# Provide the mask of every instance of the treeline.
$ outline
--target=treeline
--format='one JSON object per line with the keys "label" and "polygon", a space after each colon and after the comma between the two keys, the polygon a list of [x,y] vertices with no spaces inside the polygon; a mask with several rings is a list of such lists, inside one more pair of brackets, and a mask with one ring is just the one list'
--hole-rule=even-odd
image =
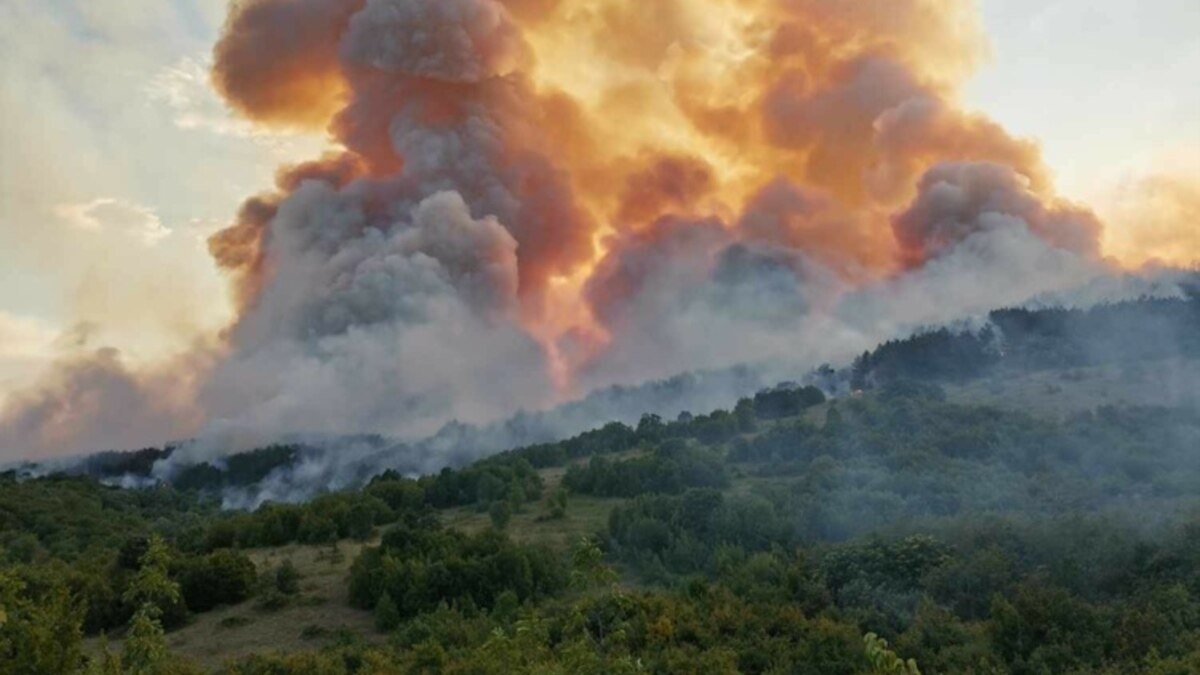
{"label": "treeline", "polygon": [[[631,497],[647,493],[676,494],[688,488],[727,488],[730,479],[725,464],[725,451],[719,446],[759,429],[759,423],[797,417],[826,401],[825,393],[813,386],[782,385],[739,401],[732,411],[720,410],[701,415],[683,412],[673,421],[665,421],[657,415],[644,415],[635,429],[615,423],[561,442],[518,449],[485,461],[482,465],[510,464],[543,468],[569,466],[562,484],[575,493],[606,497]],[[637,450],[633,457],[612,460],[611,455]],[[577,462],[589,457],[587,464]]]}
{"label": "treeline", "polygon": [[363,540],[370,538],[377,527],[394,524],[408,512],[467,506],[483,511],[499,501],[515,509],[541,499],[543,487],[541,477],[529,463],[518,457],[501,460],[488,460],[460,469],[445,469],[437,474],[413,479],[389,471],[375,477],[360,491],[339,492],[320,496],[304,504],[266,504],[252,512],[227,515],[209,526],[202,546],[206,551],[226,547],[249,548],[293,543],[320,544],[348,538]]}
{"label": "treeline", "polygon": [[292,465],[300,456],[301,448],[295,445],[273,445],[246,452],[230,455],[217,464],[206,462],[187,466],[171,479],[171,484],[176,488],[182,490],[217,491],[227,487],[236,487],[253,485],[261,481],[278,468]]}
{"label": "treeline", "polygon": [[668,421],[657,415],[644,414],[635,427],[615,422],[566,440],[521,448],[498,455],[484,462],[501,462],[523,460],[537,469],[565,466],[577,460],[645,448],[670,440],[695,441],[706,445],[725,442],[756,429],[759,421],[766,421],[801,415],[813,407],[826,402],[826,395],[816,387],[785,384],[760,392],[752,398],[741,399],[732,410],[717,410],[699,416],[685,410],[674,421]]}
{"label": "treeline", "polygon": [[[785,384],[739,402],[732,411],[718,410],[698,416],[686,411],[673,421],[665,421],[656,415],[645,415],[636,428],[615,422],[561,441],[530,446],[508,451],[439,477],[440,481],[426,479],[421,483],[431,492],[430,503],[437,508],[482,502],[486,505],[501,499],[502,495],[493,494],[499,483],[485,475],[521,472],[522,477],[499,476],[502,484],[522,483],[516,489],[527,491],[529,500],[537,499],[540,487],[536,482],[536,469],[564,466],[579,459],[630,450],[665,439],[693,439],[706,443],[721,442],[754,429],[757,420],[772,420],[801,414],[826,399],[817,387]],[[275,472],[296,466],[311,449],[299,444],[278,444],[229,455],[218,460],[186,465],[161,473],[171,487],[185,492],[218,493],[228,488],[245,488],[259,483]],[[177,448],[172,446],[127,452],[106,452],[87,457],[70,473],[113,481],[130,478],[145,480],[146,484],[155,484],[155,467],[173,456]],[[346,440],[380,448],[387,444],[384,438],[360,435]]]}
{"label": "treeline", "polygon": [[678,439],[670,439],[654,450],[644,455],[620,461],[614,461],[604,456],[593,457],[587,465],[571,465],[563,479],[563,485],[574,493],[606,497],[632,497],[647,493],[677,494],[688,488],[701,488],[705,487],[724,488],[730,484],[722,454],[711,450],[689,447]]}
{"label": "treeline", "polygon": [[1200,291],[1191,288],[1182,298],[1150,299],[1100,305],[1087,309],[1007,309],[990,312],[987,325],[978,330],[936,329],[904,339],[890,341],[856,359],[851,370],[851,387],[857,389],[904,379],[951,381],[981,377],[1000,368],[1019,371],[1058,368],[1073,368],[1172,357],[1200,357]]}
{"label": "treeline", "polygon": [[[277,444],[229,455],[216,461],[185,465],[166,481],[180,490],[217,491],[227,487],[248,486],[259,482],[276,470],[293,465],[303,454],[305,447],[294,444]],[[138,479],[153,482],[157,465],[170,459],[178,449],[175,445],[124,452],[113,451],[98,453],[87,457],[67,472],[73,475],[82,475],[104,480]]]}
{"label": "treeline", "polygon": [[105,486],[90,478],[61,475],[32,480],[20,480],[14,472],[0,474],[0,562],[19,563],[39,563],[51,559],[73,562],[120,548],[132,536],[147,536],[155,529],[170,538],[184,538],[190,532],[198,531],[219,515],[218,504],[162,486],[139,490],[126,490]]}

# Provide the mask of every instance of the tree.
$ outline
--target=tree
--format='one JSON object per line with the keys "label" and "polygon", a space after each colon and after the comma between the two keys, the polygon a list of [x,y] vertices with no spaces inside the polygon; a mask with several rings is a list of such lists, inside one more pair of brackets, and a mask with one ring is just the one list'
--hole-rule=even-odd
{"label": "tree", "polygon": [[549,520],[559,520],[565,518],[569,499],[569,492],[564,488],[559,488],[547,499],[547,504],[548,514],[544,517]]}
{"label": "tree", "polygon": [[506,496],[507,489],[504,481],[489,471],[484,473],[482,477],[478,479],[476,488],[477,500],[481,506],[503,498]]}
{"label": "tree", "polygon": [[863,390],[868,388],[869,384],[869,379],[872,369],[871,356],[871,352],[865,352],[853,361],[851,373],[850,385],[853,390]]}
{"label": "tree", "polygon": [[734,415],[737,421],[738,429],[741,433],[749,433],[755,431],[757,427],[757,420],[753,400],[748,398],[742,398],[738,402],[734,410]]}
{"label": "tree", "polygon": [[169,577],[170,552],[165,542],[157,534],[148,539],[146,551],[141,557],[140,566],[123,595],[125,601],[156,621],[161,620],[166,613],[178,611],[182,600],[180,586]]}
{"label": "tree", "polygon": [[512,518],[512,508],[507,501],[495,501],[489,509],[489,514],[493,527],[498,530],[505,530]]}
{"label": "tree", "polygon": [[181,590],[188,609],[195,612],[207,611],[219,605],[231,605],[241,602],[251,595],[257,574],[254,563],[244,554],[227,549],[215,552],[207,556],[189,561],[181,576]]}
{"label": "tree", "polygon": [[506,495],[506,499],[514,511],[519,512],[527,499],[527,495],[519,483],[514,482],[509,487]]}
{"label": "tree", "polygon": [[147,541],[146,551],[141,558],[141,566],[135,575],[124,595],[124,599],[138,608],[131,619],[126,637],[122,663],[128,675],[167,675],[171,670],[171,662],[166,644],[162,621],[165,612],[175,610],[182,606],[182,595],[179,584],[172,581],[168,575],[171,554],[164,541],[156,534]]}
{"label": "tree", "polygon": [[586,589],[590,587],[615,583],[619,577],[617,572],[603,562],[604,554],[594,540],[585,537],[580,539],[572,551],[571,562],[571,584],[578,589]]}
{"label": "tree", "polygon": [[316,513],[311,510],[305,510],[298,533],[298,539],[303,542],[313,544],[335,542],[338,538],[338,531],[337,524],[329,517]]}
{"label": "tree", "polygon": [[644,414],[639,421],[636,431],[637,435],[648,441],[653,441],[658,439],[661,435],[665,427],[661,417],[653,414]]}
{"label": "tree", "polygon": [[889,649],[888,641],[873,633],[867,633],[864,637],[864,646],[867,657],[872,666],[871,675],[922,675],[914,659],[903,660]]}
{"label": "tree", "polygon": [[163,630],[154,607],[151,603],[145,603],[135,614],[131,620],[125,642],[122,662],[128,675],[158,675],[164,671],[168,656],[168,652]]}
{"label": "tree", "polygon": [[348,537],[360,541],[365,541],[371,538],[374,531],[374,514],[367,504],[359,503],[351,507],[346,517],[346,533]]}
{"label": "tree", "polygon": [[374,612],[375,624],[378,630],[386,632],[391,631],[398,627],[402,618],[398,607],[390,595],[385,591],[380,597],[376,604]]}
{"label": "tree", "polygon": [[71,599],[65,588],[57,587],[40,603],[32,602],[25,594],[25,584],[0,571],[0,672],[33,675],[60,675],[78,672],[82,661],[82,629],[83,608]]}
{"label": "tree", "polygon": [[299,592],[299,583],[300,575],[297,569],[290,559],[287,559],[275,570],[274,583],[276,590],[286,595],[293,595]]}

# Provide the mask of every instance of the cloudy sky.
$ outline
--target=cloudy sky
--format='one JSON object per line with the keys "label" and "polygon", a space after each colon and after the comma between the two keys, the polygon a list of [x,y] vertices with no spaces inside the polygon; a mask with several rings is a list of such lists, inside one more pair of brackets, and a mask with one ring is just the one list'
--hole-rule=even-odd
{"label": "cloudy sky", "polygon": [[[208,87],[205,68],[225,11],[225,0],[3,0],[0,4],[0,304],[0,396],[27,383],[53,359],[78,349],[115,345],[133,362],[150,361],[175,352],[222,325],[229,313],[225,287],[204,249],[204,237],[226,224],[244,196],[266,186],[279,163],[314,155],[324,143],[322,138],[264,134],[231,117]],[[983,0],[982,7],[992,42],[992,58],[968,87],[965,104],[990,114],[1014,132],[1040,139],[1064,195],[1093,203],[1103,213],[1121,186],[1164,165],[1185,165],[1200,146],[1200,4],[1192,0],[1061,0]]]}

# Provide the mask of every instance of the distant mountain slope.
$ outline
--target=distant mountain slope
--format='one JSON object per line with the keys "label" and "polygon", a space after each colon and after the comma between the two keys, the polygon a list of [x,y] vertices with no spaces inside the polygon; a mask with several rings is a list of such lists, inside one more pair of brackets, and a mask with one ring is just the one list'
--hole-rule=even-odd
{"label": "distant mountain slope", "polygon": [[890,341],[854,360],[850,385],[857,390],[894,380],[907,379],[947,382],[963,381],[1003,373],[1109,366],[1176,358],[1200,358],[1200,290],[1191,288],[1178,298],[1140,300],[1100,305],[1087,309],[1008,309],[991,312],[985,325],[977,330],[933,329],[899,340]]}
{"label": "distant mountain slope", "polygon": [[[941,327],[882,344],[841,370],[828,366],[803,374],[763,365],[687,374],[634,387],[612,387],[549,411],[522,414],[504,421],[482,426],[451,424],[434,436],[419,442],[401,442],[375,435],[327,437],[304,436],[282,439],[275,445],[227,455],[210,443],[96,454],[66,469],[127,487],[167,481],[179,488],[221,493],[227,507],[252,508],[265,501],[302,501],[324,491],[359,486],[386,469],[414,475],[464,465],[507,449],[557,441],[609,422],[632,424],[648,413],[671,419],[684,412],[732,408],[736,401],[788,378],[811,384],[838,398],[906,379],[941,384],[952,399],[996,405],[1054,415],[1089,410],[1109,404],[1198,405],[1200,393],[1200,286],[1186,286],[1180,297],[1145,299],[1078,309],[1005,309],[991,312],[979,329]],[[34,473],[55,469],[32,467]]]}

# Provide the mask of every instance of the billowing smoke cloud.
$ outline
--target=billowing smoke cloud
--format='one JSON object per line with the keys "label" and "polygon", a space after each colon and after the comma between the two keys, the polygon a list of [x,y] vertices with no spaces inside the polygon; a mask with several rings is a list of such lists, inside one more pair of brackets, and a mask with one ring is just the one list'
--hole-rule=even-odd
{"label": "billowing smoke cloud", "polygon": [[[189,372],[197,384],[146,436],[196,432],[208,438],[266,438],[289,433],[382,433],[414,439],[456,420],[487,423],[612,385],[750,361],[808,366],[840,360],[904,331],[1083,286],[1091,288],[1118,269],[1101,248],[1101,225],[1089,209],[1059,200],[1035,142],[1014,137],[994,122],[957,104],[957,91],[987,51],[974,3],[963,0],[659,0],[242,0],[234,3],[214,55],[213,84],[233,109],[258,126],[325,128],[337,149],[311,162],[281,169],[273,189],[247,199],[233,223],[208,241],[215,261],[229,276],[239,312],[211,363]],[[21,449],[84,447],[106,436],[87,430],[116,423],[103,411],[75,416],[83,380],[66,371],[39,397],[21,399],[7,414],[22,430]],[[154,377],[110,371],[131,385],[123,408],[155,408]],[[62,432],[44,444],[41,419]]]}
{"label": "billowing smoke cloud", "polygon": [[[82,450],[126,449],[170,442],[194,431],[201,419],[201,413],[192,402],[194,384],[187,375],[198,370],[196,363],[177,363],[169,375],[142,377],[128,369],[117,350],[101,349],[90,353],[80,354],[58,363],[36,386],[15,394],[0,413],[0,448],[27,454],[69,454]],[[191,358],[204,358],[198,350]]]}
{"label": "billowing smoke cloud", "polygon": [[949,163],[935,166],[920,180],[918,197],[908,208],[893,219],[893,229],[905,261],[914,267],[945,254],[976,234],[1008,230],[1027,230],[1051,246],[1086,257],[1095,257],[1099,252],[1100,223],[1090,211],[1068,205],[1048,204],[1028,189],[1028,180],[1007,166],[988,163]]}
{"label": "billowing smoke cloud", "polygon": [[541,349],[515,322],[519,310],[516,241],[492,216],[474,220],[458,192],[438,192],[419,202],[405,220],[386,232],[367,226],[359,201],[321,181],[306,182],[278,206],[267,256],[272,261],[271,280],[229,335],[234,349],[212,374],[200,398],[214,423],[270,430],[379,431],[400,434],[429,434],[447,421],[447,413],[469,419],[489,419],[514,412],[517,406],[545,405],[550,385]]}
{"label": "billowing smoke cloud", "polygon": [[217,90],[238,111],[253,118],[283,125],[322,126],[337,108],[344,93],[337,56],[338,44],[351,16],[362,8],[365,0],[256,0],[232,3],[223,36],[214,49],[216,60],[222,65],[214,71],[213,82]]}

